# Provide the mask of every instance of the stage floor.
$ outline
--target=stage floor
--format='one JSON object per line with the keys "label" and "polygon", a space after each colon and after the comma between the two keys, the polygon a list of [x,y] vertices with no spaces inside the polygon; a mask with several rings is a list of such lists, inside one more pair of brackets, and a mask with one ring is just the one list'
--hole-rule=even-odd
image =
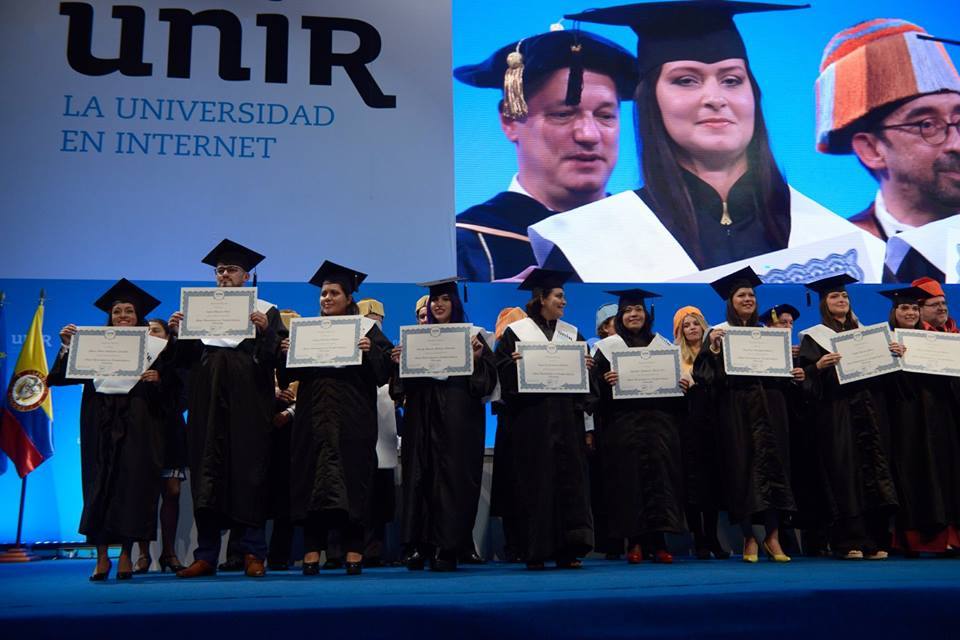
{"label": "stage floor", "polygon": [[347,577],[339,570],[306,579],[296,571],[275,572],[258,581],[235,574],[187,581],[155,573],[137,576],[130,582],[89,583],[87,577],[94,567],[90,560],[51,560],[19,565],[0,565],[0,629],[4,638],[80,638],[87,637],[172,638],[265,637],[302,632],[397,639],[411,636],[555,638],[559,637],[670,638],[759,638],[892,637],[956,638],[960,627],[960,560],[891,560],[879,562],[799,559],[785,566],[767,562],[747,566],[736,558],[726,561],[679,560],[670,566],[589,560],[583,570],[528,572],[520,565],[490,564],[449,573],[410,572],[402,568],[367,569],[360,577]]}

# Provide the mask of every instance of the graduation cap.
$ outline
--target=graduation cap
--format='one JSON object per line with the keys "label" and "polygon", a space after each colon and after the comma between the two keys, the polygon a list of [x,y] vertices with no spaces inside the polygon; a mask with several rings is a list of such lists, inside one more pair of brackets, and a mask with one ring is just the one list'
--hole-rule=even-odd
{"label": "graduation cap", "polygon": [[911,282],[911,285],[921,289],[930,295],[927,297],[945,297],[945,293],[940,282],[930,277],[922,277]]}
{"label": "graduation cap", "polygon": [[124,302],[132,304],[137,311],[138,319],[142,321],[150,312],[160,305],[160,301],[142,289],[125,278],[122,278],[113,285],[94,303],[96,307],[110,314],[116,302]]}
{"label": "graduation cap", "polygon": [[748,266],[710,283],[710,285],[714,290],[722,299],[726,300],[730,299],[737,290],[743,288],[749,288],[753,289],[763,284],[762,280],[758,276],[751,267]]}
{"label": "graduation cap", "polygon": [[912,286],[880,291],[876,292],[889,299],[895,307],[904,304],[917,304],[934,296],[927,291],[918,287]]}
{"label": "graduation cap", "polygon": [[[428,298],[434,298],[443,294],[459,296],[458,289],[458,283],[464,279],[458,276],[455,276],[428,282],[417,283],[417,286],[429,288]],[[463,286],[464,295],[461,297],[464,302],[468,301],[467,294],[467,287],[465,283]]]}
{"label": "graduation cap", "polygon": [[310,277],[309,283],[321,288],[325,282],[331,282],[340,284],[346,295],[350,295],[356,291],[368,275],[335,263],[326,259],[318,269],[311,279]]}
{"label": "graduation cap", "polygon": [[611,290],[604,292],[619,298],[619,304],[623,305],[636,302],[643,303],[648,298],[662,297],[658,294],[638,288],[631,288],[620,290]]}
{"label": "graduation cap", "polygon": [[858,282],[858,280],[846,273],[833,275],[811,282],[804,284],[807,288],[818,293],[822,301],[829,293],[846,291],[846,285]]}
{"label": "graduation cap", "polygon": [[553,25],[557,29],[521,40],[502,47],[481,63],[461,66],[454,70],[454,77],[465,84],[482,88],[498,88],[504,91],[503,114],[511,118],[518,119],[526,116],[527,110],[523,86],[559,69],[570,68],[565,104],[573,106],[580,104],[583,68],[610,76],[614,80],[620,99],[631,99],[637,83],[636,60],[626,49],[600,36],[579,30],[564,31],[561,25]]}
{"label": "graduation cap", "polygon": [[774,323],[778,322],[779,316],[785,313],[790,315],[795,322],[800,316],[799,310],[790,304],[779,304],[763,312],[760,316],[761,320],[765,321],[768,319]]}
{"label": "graduation cap", "polygon": [[378,300],[369,298],[358,301],[357,303],[359,314],[365,316],[372,313],[385,318],[385,312],[384,305]]}
{"label": "graduation cap", "polygon": [[245,271],[249,272],[266,258],[263,255],[229,239],[224,239],[202,259],[202,263],[215,267],[222,265],[233,265],[241,267]]}
{"label": "graduation cap", "polygon": [[746,49],[741,36],[733,21],[734,16],[740,14],[809,8],[810,4],[794,5],[718,0],[680,0],[669,2],[654,2],[631,4],[591,10],[564,16],[568,19],[582,22],[630,26],[639,37],[637,56],[641,75],[667,62],[682,60],[694,60],[708,64],[731,58],[747,59]]}
{"label": "graduation cap", "polygon": [[534,268],[527,276],[519,286],[518,290],[527,290],[531,291],[540,290],[548,291],[557,288],[562,288],[565,283],[574,275],[572,272],[540,268]]}
{"label": "graduation cap", "polygon": [[595,326],[599,328],[604,323],[617,315],[618,309],[618,304],[614,303],[606,303],[598,308],[596,315],[596,322]]}

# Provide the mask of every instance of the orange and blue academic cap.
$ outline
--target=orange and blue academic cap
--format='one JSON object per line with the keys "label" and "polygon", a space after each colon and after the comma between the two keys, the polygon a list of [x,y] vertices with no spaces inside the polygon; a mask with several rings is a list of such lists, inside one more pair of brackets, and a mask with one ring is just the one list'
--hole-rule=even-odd
{"label": "orange and blue academic cap", "polygon": [[846,273],[831,275],[812,282],[805,283],[805,287],[817,293],[822,301],[830,293],[847,291],[845,286],[859,282],[856,278]]}
{"label": "orange and blue academic cap", "polygon": [[225,238],[202,259],[202,263],[215,267],[222,265],[232,265],[241,267],[245,271],[249,272],[266,258],[265,256],[240,244]]}
{"label": "orange and blue academic cap", "polygon": [[573,276],[573,272],[540,268],[535,268],[528,274],[524,280],[518,287],[519,290],[527,290],[531,291],[540,290],[548,291],[557,288],[562,288],[566,282],[570,280]]}
{"label": "orange and blue academic cap", "polygon": [[582,73],[584,69],[607,75],[613,79],[620,99],[628,100],[632,98],[637,82],[636,58],[624,48],[600,36],[580,30],[563,30],[562,25],[553,25],[556,29],[511,43],[495,51],[489,58],[477,64],[460,66],[454,70],[454,77],[465,84],[482,88],[498,88],[504,91],[503,115],[518,120],[526,115],[526,100],[530,98],[529,87],[539,79],[559,69],[570,68],[565,104],[573,106],[580,104],[582,88]]}
{"label": "orange and blue academic cap", "polygon": [[903,304],[917,304],[934,296],[925,290],[918,287],[910,286],[887,290],[877,292],[878,294],[887,298],[892,302],[893,306],[897,306]]}
{"label": "orange and blue academic cap", "polygon": [[159,305],[160,301],[144,290],[123,277],[112,286],[94,303],[97,308],[110,314],[114,305],[119,302],[130,303],[137,309],[138,319],[142,320]]}
{"label": "orange and blue academic cap", "polygon": [[742,288],[748,288],[753,289],[763,284],[760,278],[751,267],[747,266],[710,283],[710,285],[718,295],[720,297],[725,300],[730,299],[736,291]]}
{"label": "orange and blue academic cap", "polygon": [[732,18],[739,14],[780,11],[809,8],[810,4],[794,5],[718,0],[678,0],[666,2],[648,2],[593,9],[564,16],[568,19],[580,22],[630,26],[638,36],[637,59],[641,76],[665,63],[681,60],[693,60],[709,64],[732,58],[747,59],[746,46]]}
{"label": "orange and blue academic cap", "polygon": [[789,304],[783,303],[770,308],[763,312],[760,316],[761,320],[765,322],[769,319],[771,321],[775,323],[779,321],[779,316],[783,314],[789,314],[795,322],[801,315],[797,308]]}
{"label": "orange and blue academic cap", "polygon": [[367,274],[355,270],[338,264],[328,260],[325,260],[308,282],[311,284],[321,288],[327,282],[332,282],[340,285],[343,289],[345,294],[349,295],[357,291],[360,285],[366,278]]}
{"label": "orange and blue academic cap", "polygon": [[924,276],[911,282],[911,286],[920,288],[930,295],[928,297],[945,297],[945,293],[940,282],[932,278]]}

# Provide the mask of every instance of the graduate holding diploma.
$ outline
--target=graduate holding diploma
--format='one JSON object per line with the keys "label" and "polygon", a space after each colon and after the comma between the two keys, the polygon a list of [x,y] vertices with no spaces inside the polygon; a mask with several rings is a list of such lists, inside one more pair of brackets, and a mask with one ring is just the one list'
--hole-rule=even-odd
{"label": "graduate holding diploma", "polygon": [[[102,581],[108,577],[111,565],[108,555],[108,545],[121,544],[117,580],[130,579],[134,570],[131,555],[133,541],[155,539],[157,500],[160,492],[164,439],[163,377],[169,358],[161,354],[167,345],[165,340],[147,337],[149,368],[138,376],[73,379],[66,377],[67,360],[77,328],[70,323],[60,331],[62,346],[47,378],[49,387],[83,384],[80,418],[80,442],[83,506],[79,530],[97,550],[97,565],[90,581]],[[96,301],[95,306],[107,313],[107,327],[143,327],[146,333],[146,316],[160,302],[126,279],[121,279]]]}
{"label": "graduate holding diploma", "polygon": [[[857,281],[849,275],[841,274],[809,283],[805,286],[818,294],[821,324],[800,332],[802,338],[797,362],[806,372],[810,380],[813,406],[811,412],[825,483],[822,519],[829,524],[830,547],[836,556],[847,559],[886,559],[889,540],[888,520],[897,507],[897,496],[885,443],[890,436],[884,398],[890,391],[885,375],[841,385],[834,369],[841,356],[832,350],[831,339],[836,333],[859,328],[859,323],[852,309],[846,285]],[[900,345],[890,344],[891,352],[901,352]]]}
{"label": "graduate holding diploma", "polygon": [[[402,377],[394,375],[390,390],[395,398],[405,400],[403,447],[403,512],[401,520],[401,541],[404,545],[407,568],[413,570],[422,569],[427,558],[432,571],[451,571],[456,569],[459,550],[470,540],[480,496],[485,440],[485,399],[493,393],[497,385],[497,372],[493,352],[475,329],[471,333],[472,373],[467,375]],[[427,307],[427,328],[468,321],[458,289],[456,277],[423,285],[430,287]],[[398,370],[403,353],[401,345],[392,350],[392,358]]]}
{"label": "graduate holding diploma", "polygon": [[[530,570],[544,569],[544,561],[553,559],[559,568],[572,569],[581,567],[580,558],[590,551],[594,543],[593,524],[589,501],[587,460],[584,442],[583,412],[589,396],[566,393],[520,393],[518,387],[518,344],[524,341],[563,343],[583,342],[583,337],[575,327],[561,320],[566,306],[563,284],[571,277],[571,273],[535,268],[518,288],[532,292],[526,308],[528,317],[512,323],[505,329],[496,349],[496,359],[505,406],[503,410],[510,425],[510,448],[513,464],[513,503],[519,550]],[[585,355],[585,366],[592,369],[593,359]]]}
{"label": "graduate holding diploma", "polygon": [[[760,327],[755,288],[763,283],[749,266],[710,284],[726,303],[726,322],[713,327],[705,339],[707,348],[701,350],[694,364],[693,376],[696,383],[707,386],[716,412],[725,501],[731,522],[740,524],[744,537],[743,561],[753,563],[759,560],[759,546],[752,527],[755,521],[764,524],[766,531],[763,547],[769,557],[776,562],[790,562],[790,557],[784,554],[779,541],[779,526],[782,513],[796,510],[790,481],[789,422],[784,386],[794,383],[783,378],[752,376],[728,376],[724,368],[722,343],[726,327]],[[802,383],[805,377],[803,370],[794,369],[792,379]]]}
{"label": "graduate holding diploma", "polygon": [[[611,367],[616,351],[637,347],[661,347],[672,351],[674,347],[652,331],[653,313],[646,310],[645,299],[660,296],[638,288],[607,292],[619,298],[614,324],[615,333],[598,342],[592,374],[599,398],[598,410],[602,432],[600,439],[605,508],[609,518],[607,531],[610,537],[628,540],[627,562],[634,565],[642,561],[644,551],[658,563],[671,563],[673,559],[666,547],[664,532],[679,533],[685,529],[682,494],[682,459],[679,429],[679,417],[683,407],[682,397],[615,399],[612,392],[619,379],[618,372]],[[678,385],[679,372],[672,384]]]}
{"label": "graduate holding diploma", "polygon": [[[303,575],[318,575],[320,552],[326,547],[327,531],[339,529],[341,544],[346,553],[346,575],[359,575],[362,570],[365,528],[372,515],[372,491],[377,465],[378,418],[377,403],[378,388],[388,382],[391,371],[390,352],[392,345],[372,319],[362,318],[359,348],[362,353],[361,364],[332,367],[281,368],[278,374],[281,388],[298,379],[297,408],[291,436],[291,519],[304,525]],[[353,295],[367,275],[326,260],[308,282],[321,289],[320,311],[323,318],[359,314]],[[284,340],[281,349],[289,349],[289,340]]]}

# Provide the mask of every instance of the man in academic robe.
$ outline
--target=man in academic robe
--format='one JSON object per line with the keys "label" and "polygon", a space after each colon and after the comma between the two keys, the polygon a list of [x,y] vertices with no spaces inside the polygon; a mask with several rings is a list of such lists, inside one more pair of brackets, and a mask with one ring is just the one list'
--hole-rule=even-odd
{"label": "man in academic robe", "polygon": [[[263,577],[267,548],[264,532],[275,399],[275,367],[280,355],[279,345],[284,329],[279,312],[274,305],[258,299],[249,320],[256,326],[256,337],[251,339],[226,339],[178,340],[177,359],[193,365],[188,404],[188,454],[197,533],[197,546],[192,564],[176,574],[183,579],[216,574],[222,529],[231,528],[241,534],[240,547],[244,554],[245,574],[251,577]],[[263,260],[264,256],[226,238],[202,260],[214,268],[218,288],[243,287],[250,279],[250,271]],[[170,328],[178,333],[184,316],[179,310],[170,319]]]}
{"label": "man in academic robe", "polygon": [[951,333],[960,333],[960,329],[955,319],[949,315],[949,311],[945,293],[941,284],[928,276],[912,281],[911,286],[921,289],[928,297],[920,301],[921,320],[924,327],[930,330]]}
{"label": "man in academic robe", "polygon": [[947,244],[952,229],[960,236],[960,135],[960,77],[943,44],[929,37],[921,27],[899,19],[877,19],[860,23],[835,34],[825,49],[817,86],[817,150],[831,154],[854,154],[880,185],[875,200],[849,220],[887,243],[883,278],[885,282],[907,282],[926,275],[943,282],[947,267]]}
{"label": "man in academic robe", "polygon": [[458,276],[471,281],[489,281],[513,277],[536,262],[527,234],[527,227],[559,211],[566,211],[606,197],[606,186],[618,158],[620,100],[631,98],[636,83],[635,60],[630,53],[608,40],[583,31],[555,30],[506,45],[482,63],[458,67],[453,73],[458,80],[472,86],[505,90],[500,106],[500,125],[506,137],[516,147],[518,170],[506,191],[457,215]]}

